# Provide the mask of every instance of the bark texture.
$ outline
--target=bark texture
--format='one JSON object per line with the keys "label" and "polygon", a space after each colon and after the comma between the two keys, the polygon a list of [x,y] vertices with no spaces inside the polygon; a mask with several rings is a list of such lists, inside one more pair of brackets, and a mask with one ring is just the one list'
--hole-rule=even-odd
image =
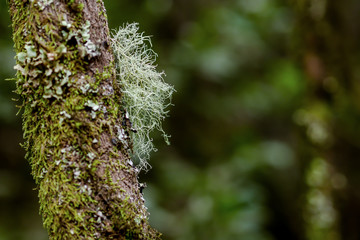
{"label": "bark texture", "polygon": [[23,113],[24,146],[27,152],[26,157],[31,164],[32,174],[38,186],[41,216],[51,239],[158,239],[160,235],[148,225],[148,216],[137,178],[137,169],[133,167],[129,154],[131,147],[131,141],[128,137],[126,143],[118,139],[120,132],[130,132],[121,102],[121,93],[115,78],[114,60],[109,43],[109,33],[105,9],[102,0],[9,0],[9,6],[12,22],[17,64],[17,91],[21,98],[21,106]]}

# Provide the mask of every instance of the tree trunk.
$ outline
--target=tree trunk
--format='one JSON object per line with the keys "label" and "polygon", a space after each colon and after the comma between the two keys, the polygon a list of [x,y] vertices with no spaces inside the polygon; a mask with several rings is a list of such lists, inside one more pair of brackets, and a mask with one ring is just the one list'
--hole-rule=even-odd
{"label": "tree trunk", "polygon": [[[357,159],[360,149],[359,137],[360,133],[359,123],[360,113],[359,100],[360,78],[358,72],[360,48],[359,49],[360,30],[355,23],[359,22],[360,2],[355,0],[337,1],[326,1],[296,0],[294,7],[297,14],[296,29],[296,38],[297,42],[296,51],[303,64],[308,83],[308,91],[302,111],[299,115],[301,124],[306,128],[308,145],[312,146],[311,153],[314,157],[312,165],[319,163],[319,158],[327,164],[322,174],[328,176],[327,181],[316,187],[309,187],[316,190],[318,198],[308,198],[308,202],[313,203],[321,197],[326,200],[327,204],[323,204],[309,215],[308,223],[311,235],[308,239],[359,239],[360,231],[358,227],[360,223],[360,196],[358,192],[360,181],[358,171],[360,163]],[[313,172],[319,175],[319,170]],[[325,220],[322,216],[327,216]]]}
{"label": "tree trunk", "polygon": [[132,143],[128,137],[125,141],[118,141],[119,131],[129,133],[128,124],[121,124],[127,121],[121,102],[121,92],[116,82],[114,58],[109,43],[109,33],[105,8],[102,0],[9,0],[17,62],[17,93],[21,96],[23,115],[24,146],[27,152],[26,157],[31,164],[32,174],[38,186],[41,216],[51,239],[159,239],[160,234],[148,225],[148,216],[137,178],[137,169],[133,167],[128,153]]}

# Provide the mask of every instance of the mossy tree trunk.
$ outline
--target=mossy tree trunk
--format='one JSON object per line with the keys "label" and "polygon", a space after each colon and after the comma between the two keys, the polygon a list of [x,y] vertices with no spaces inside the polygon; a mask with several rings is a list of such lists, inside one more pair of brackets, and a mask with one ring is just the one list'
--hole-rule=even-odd
{"label": "mossy tree trunk", "polygon": [[133,166],[128,154],[132,143],[128,137],[126,142],[118,141],[119,133],[129,132],[126,116],[121,104],[121,92],[115,80],[114,58],[109,43],[109,33],[105,9],[102,0],[9,0],[9,6],[12,22],[17,64],[17,92],[21,97],[23,116],[24,146],[27,152],[26,157],[32,166],[32,173],[38,187],[41,214],[50,239],[158,239],[160,234],[149,226],[147,212],[137,179],[137,170]]}

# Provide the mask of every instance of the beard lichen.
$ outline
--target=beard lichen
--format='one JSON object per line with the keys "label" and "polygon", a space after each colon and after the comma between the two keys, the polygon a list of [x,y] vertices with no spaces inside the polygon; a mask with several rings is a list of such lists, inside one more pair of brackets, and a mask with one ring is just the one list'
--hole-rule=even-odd
{"label": "beard lichen", "polygon": [[132,138],[133,144],[133,149],[132,158],[139,162],[138,169],[146,169],[150,166],[148,162],[151,151],[156,151],[150,133],[154,130],[160,131],[165,141],[169,144],[168,136],[164,131],[162,127],[162,121],[167,115],[167,107],[171,104],[170,100],[172,95],[175,90],[172,86],[164,82],[163,78],[165,73],[156,71],[155,63],[157,54],[151,48],[151,42],[150,37],[138,32],[139,27],[137,23],[131,23],[114,31],[111,40],[111,45],[116,59],[117,79],[123,95],[122,99],[124,107],[133,126]]}

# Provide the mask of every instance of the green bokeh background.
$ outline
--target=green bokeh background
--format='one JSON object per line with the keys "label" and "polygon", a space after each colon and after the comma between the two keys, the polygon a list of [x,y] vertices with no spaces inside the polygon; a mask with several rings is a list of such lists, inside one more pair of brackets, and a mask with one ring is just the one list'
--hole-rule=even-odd
{"label": "green bokeh background", "polygon": [[[228,0],[105,0],[110,27],[114,29],[128,22],[139,22],[140,30],[152,36],[153,49],[158,53],[158,68],[166,73],[166,81],[176,88],[170,113],[164,124],[167,133],[171,135],[171,145],[167,146],[157,134],[153,135],[158,151],[152,154],[150,171],[141,175],[141,181],[146,181],[148,187],[144,191],[152,225],[164,234],[164,239],[175,240],[273,240],[278,239],[343,240],[360,239],[358,230],[360,210],[357,170],[360,140],[357,74],[356,65],[359,61],[358,49],[348,49],[348,58],[335,61],[347,60],[349,77],[344,80],[331,71],[326,74],[325,96],[318,93],[318,85],[311,80],[311,65],[315,70],[323,68],[312,61],[302,62],[307,49],[305,32],[310,25],[302,25],[304,12],[311,12],[320,27],[312,30],[316,39],[316,33],[330,32],[328,24],[336,27],[339,19],[327,18],[316,18],[328,1]],[[1,0],[0,7],[0,240],[44,240],[48,237],[42,227],[35,188],[23,151],[19,144],[22,140],[21,117],[16,115],[14,82],[5,80],[14,76],[14,56],[9,15],[6,2]],[[351,23],[356,9],[360,9],[356,1],[345,1],[342,11],[348,14]],[[326,59],[338,50],[326,45],[317,58]],[[348,23],[349,31],[348,36],[358,36],[356,27]],[[325,66],[333,66],[325,61]],[[305,66],[310,62],[310,70]]]}

